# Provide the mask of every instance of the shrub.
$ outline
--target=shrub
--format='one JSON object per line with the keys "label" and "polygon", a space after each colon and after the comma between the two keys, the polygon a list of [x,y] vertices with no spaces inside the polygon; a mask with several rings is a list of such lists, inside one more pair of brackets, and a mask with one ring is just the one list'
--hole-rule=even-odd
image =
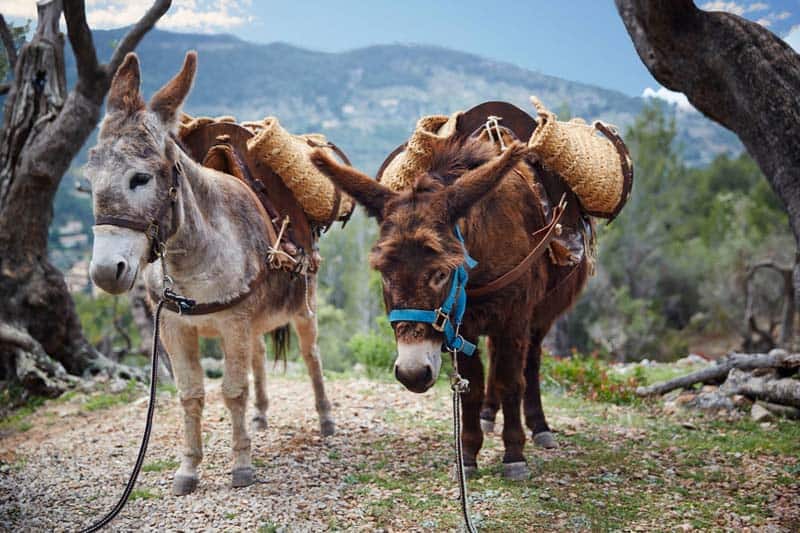
{"label": "shrub", "polygon": [[381,316],[376,319],[377,328],[365,333],[357,333],[348,341],[348,348],[358,362],[364,365],[370,377],[376,377],[385,376],[387,372],[390,372],[395,358],[396,346],[392,329],[386,316]]}
{"label": "shrub", "polygon": [[596,356],[587,356],[575,352],[571,358],[556,359],[548,357],[542,360],[542,373],[545,381],[549,380],[556,383],[567,392],[579,394],[587,399],[617,404],[629,404],[638,401],[635,391],[638,386],[644,385],[645,381],[643,370],[639,365],[635,367],[632,374],[627,376],[619,375],[611,372],[607,363]]}

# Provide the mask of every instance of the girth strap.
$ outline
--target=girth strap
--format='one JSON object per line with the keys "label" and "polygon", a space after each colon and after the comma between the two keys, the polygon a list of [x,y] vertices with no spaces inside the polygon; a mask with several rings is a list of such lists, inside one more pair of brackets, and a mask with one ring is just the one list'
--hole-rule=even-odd
{"label": "girth strap", "polygon": [[552,219],[548,224],[534,233],[532,237],[538,237],[539,241],[522,261],[515,267],[486,285],[474,288],[467,288],[466,295],[473,298],[485,296],[492,293],[500,290],[517,281],[521,276],[528,272],[535,261],[541,257],[558,231],[558,224],[562,217],[566,208],[566,200],[562,195],[562,198],[554,210]]}

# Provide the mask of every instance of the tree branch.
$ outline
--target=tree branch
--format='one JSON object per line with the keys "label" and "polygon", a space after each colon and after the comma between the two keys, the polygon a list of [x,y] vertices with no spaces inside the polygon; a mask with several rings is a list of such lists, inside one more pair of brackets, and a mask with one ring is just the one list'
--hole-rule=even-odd
{"label": "tree branch", "polygon": [[17,53],[13,37],[9,27],[6,22],[2,14],[0,14],[0,38],[6,51],[9,67],[9,71],[13,71],[15,65],[17,60]]}
{"label": "tree branch", "polygon": [[92,89],[96,85],[98,77],[103,77],[103,73],[98,62],[91,31],[86,20],[85,4],[83,0],[65,0],[63,9],[70,42],[76,61],[78,76],[77,90],[89,94],[93,93]]}
{"label": "tree branch", "polygon": [[113,76],[119,66],[127,53],[132,52],[144,36],[166,12],[171,5],[171,0],[157,0],[149,10],[145,14],[128,32],[123,38],[116,48],[106,68],[109,78]]}

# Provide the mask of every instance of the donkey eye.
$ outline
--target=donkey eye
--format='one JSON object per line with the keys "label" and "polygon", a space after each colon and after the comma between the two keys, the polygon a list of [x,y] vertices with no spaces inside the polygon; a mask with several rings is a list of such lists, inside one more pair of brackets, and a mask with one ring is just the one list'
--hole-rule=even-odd
{"label": "donkey eye", "polygon": [[140,186],[146,185],[150,181],[152,176],[148,174],[139,172],[139,173],[134,174],[130,181],[129,186],[131,190],[133,190]]}
{"label": "donkey eye", "polygon": [[432,274],[431,279],[432,284],[436,286],[440,286],[447,280],[449,276],[449,272],[445,270],[439,269],[441,270],[437,270]]}

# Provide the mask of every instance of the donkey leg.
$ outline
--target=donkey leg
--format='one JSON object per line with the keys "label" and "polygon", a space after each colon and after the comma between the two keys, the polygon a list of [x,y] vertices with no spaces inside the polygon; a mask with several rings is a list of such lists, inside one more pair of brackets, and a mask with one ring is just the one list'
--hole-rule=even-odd
{"label": "donkey leg", "polygon": [[500,401],[495,382],[495,371],[494,362],[496,360],[495,348],[490,339],[487,342],[490,362],[485,392],[485,396],[480,413],[480,424],[482,431],[486,434],[493,433],[495,428],[496,415],[500,406]]}
{"label": "donkey leg", "polygon": [[502,436],[505,448],[505,452],[503,457],[504,477],[513,480],[520,480],[527,479],[530,473],[523,453],[525,440],[525,432],[522,425],[520,407],[524,386],[523,371],[522,366],[528,347],[529,341],[527,335],[500,335],[491,337],[492,343],[497,350],[495,363],[497,384],[497,390],[501,399],[504,420]]}
{"label": "donkey leg", "polygon": [[265,357],[266,351],[263,336],[259,334],[253,337],[253,344],[251,361],[254,379],[255,405],[256,412],[253,417],[253,428],[258,431],[266,430],[268,425],[267,422],[266,412],[268,408],[268,399],[266,387]]}
{"label": "donkey leg", "polygon": [[532,439],[536,446],[548,449],[557,448],[557,443],[546,421],[541,400],[540,382],[541,344],[544,335],[539,331],[534,331],[531,336],[525,368],[525,378],[526,384],[523,405],[526,424],[531,431]]}
{"label": "donkey leg", "polygon": [[469,381],[469,390],[462,395],[462,434],[461,438],[465,471],[468,477],[473,477],[477,472],[477,456],[482,446],[484,438],[480,423],[480,412],[484,397],[484,372],[483,365],[477,350],[472,356],[458,355],[458,365],[460,374]]}
{"label": "donkey leg", "polygon": [[323,378],[321,360],[317,343],[317,322],[316,315],[309,317],[304,311],[294,317],[293,324],[298,335],[301,353],[311,379],[315,398],[315,404],[319,418],[321,435],[326,436],[334,435],[335,425],[331,412],[331,404],[326,395]]}
{"label": "donkey leg", "polygon": [[252,354],[253,343],[251,333],[244,328],[233,328],[231,332],[223,337],[224,369],[222,392],[225,404],[231,416],[233,454],[232,487],[245,487],[255,482],[255,475],[251,460],[251,440],[245,423],[246,407],[249,386],[248,381],[248,375]]}
{"label": "donkey leg", "polygon": [[196,490],[199,480],[197,468],[202,459],[202,413],[204,405],[204,373],[200,364],[198,335],[195,328],[185,326],[176,321],[164,320],[161,329],[161,339],[170,359],[177,385],[184,414],[184,450],[180,466],[173,476],[173,494],[179,496],[190,494]]}

